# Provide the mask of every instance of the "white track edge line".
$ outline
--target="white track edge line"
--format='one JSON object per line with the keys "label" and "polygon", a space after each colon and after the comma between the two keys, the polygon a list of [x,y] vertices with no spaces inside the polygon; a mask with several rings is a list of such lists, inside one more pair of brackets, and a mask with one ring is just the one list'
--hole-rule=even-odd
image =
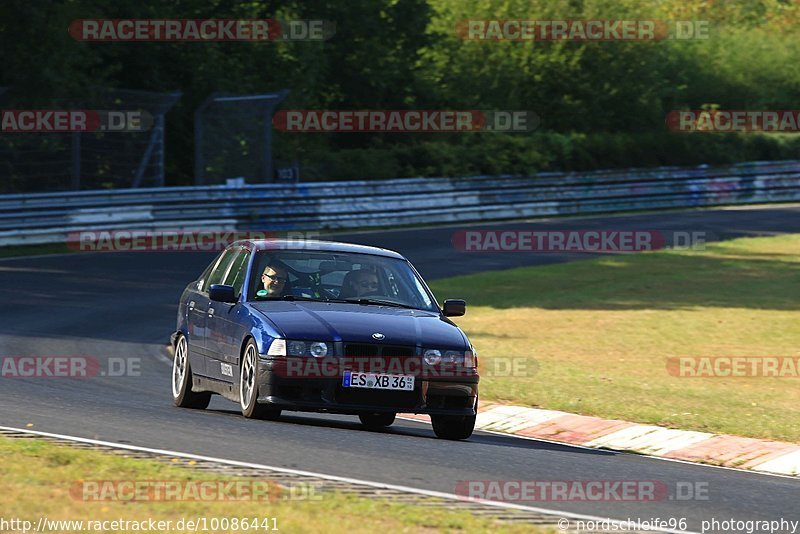
{"label": "white track edge line", "polygon": [[[663,461],[707,468],[713,468],[733,471],[735,472],[798,480],[800,475],[790,475],[778,473],[759,471],[727,466],[722,466],[673,458],[663,457],[617,449],[588,447],[584,445],[556,441],[543,438],[539,438],[476,428],[477,431],[499,436],[508,437],[539,442],[592,451],[609,451],[618,454],[626,454]],[[157,353],[156,359],[167,365],[172,366],[173,362],[161,353]],[[406,421],[421,423],[429,425],[429,422],[399,415],[396,418]]]}
{"label": "white track edge line", "polygon": [[[745,469],[734,467],[709,464],[674,458],[663,457],[626,450],[619,450],[617,449],[588,447],[584,445],[556,441],[547,439],[500,432],[500,431],[487,430],[476,428],[477,431],[505,437],[511,437],[519,439],[541,442],[557,445],[595,451],[604,451],[641,457],[664,461],[684,464],[694,466],[727,470],[743,473],[747,473],[755,475],[761,475],[798,480],[800,475],[789,475],[778,473],[757,471],[750,469]],[[403,420],[429,424],[425,421],[405,417],[398,415],[397,418]]]}
{"label": "white track edge line", "polygon": [[[66,435],[5,426],[0,426],[0,430],[5,430],[18,432],[119,449],[145,452],[196,460],[216,462],[234,466],[256,469],[262,469],[282,473],[320,478],[326,480],[362,485],[383,489],[387,489],[462,502],[471,502],[501,508],[556,515],[566,518],[608,522],[620,525],[629,523],[627,521],[536,507],[479,499],[466,499],[453,494],[398,485],[382,483],[293,469],[192,454],[162,449],[157,449]],[[672,534],[700,534],[690,531],[659,529],[652,532],[664,532]]]}

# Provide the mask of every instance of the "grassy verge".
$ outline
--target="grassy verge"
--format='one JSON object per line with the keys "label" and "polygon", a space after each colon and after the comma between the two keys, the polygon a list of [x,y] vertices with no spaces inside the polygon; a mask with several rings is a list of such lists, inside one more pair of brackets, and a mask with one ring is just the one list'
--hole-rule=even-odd
{"label": "grassy verge", "polygon": [[0,258],[23,256],[32,256],[48,254],[55,254],[75,252],[75,250],[71,249],[64,243],[58,244],[25,245],[15,246],[0,247]]}
{"label": "grassy verge", "polygon": [[[55,445],[41,441],[0,438],[0,481],[0,506],[4,519],[18,518],[35,522],[42,516],[52,520],[62,519],[92,521],[118,520],[137,521],[149,519],[178,521],[183,518],[276,518],[279,532],[432,532],[446,530],[477,532],[555,532],[555,529],[533,529],[529,526],[507,526],[463,512],[426,508],[334,494],[317,494],[314,500],[286,500],[202,501],[85,501],[75,486],[85,481],[166,481],[243,480],[203,473],[150,460],[129,459],[110,454]],[[217,529],[216,532],[237,532]]]}
{"label": "grassy verge", "polygon": [[779,377],[693,378],[674,376],[666,371],[669,357],[762,356],[800,357],[800,234],[777,237],[740,239],[709,245],[705,251],[661,251],[563,264],[457,277],[433,282],[433,290],[441,297],[465,297],[470,305],[467,316],[457,319],[479,351],[485,371],[507,369],[501,358],[513,358],[525,368],[515,376],[486,376],[482,382],[482,399],[505,402],[683,428],[800,442],[800,378]]}

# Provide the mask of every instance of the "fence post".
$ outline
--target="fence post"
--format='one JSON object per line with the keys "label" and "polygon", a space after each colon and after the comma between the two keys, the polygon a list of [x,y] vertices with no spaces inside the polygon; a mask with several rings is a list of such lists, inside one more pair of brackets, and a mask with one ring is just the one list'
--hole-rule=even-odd
{"label": "fence post", "polygon": [[81,133],[77,131],[72,133],[71,156],[71,189],[76,190],[80,190],[81,159]]}
{"label": "fence post", "polygon": [[205,165],[202,146],[203,140],[203,113],[219,93],[211,93],[194,112],[194,129],[195,151],[195,167],[194,171],[195,179],[195,185],[204,185],[204,167]]}
{"label": "fence post", "polygon": [[158,143],[155,156],[155,175],[158,187],[164,187],[165,183],[165,123],[164,114],[156,116],[155,127],[158,133]]}

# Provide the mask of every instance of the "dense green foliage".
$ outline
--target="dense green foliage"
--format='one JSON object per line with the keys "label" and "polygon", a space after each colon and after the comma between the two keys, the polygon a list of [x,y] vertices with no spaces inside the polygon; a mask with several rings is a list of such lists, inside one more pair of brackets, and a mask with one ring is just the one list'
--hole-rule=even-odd
{"label": "dense green foliage", "polygon": [[[5,0],[0,15],[0,46],[4,54],[0,85],[11,87],[16,100],[43,107],[58,99],[87,96],[97,86],[163,91],[183,90],[181,102],[168,114],[167,163],[170,183],[190,183],[193,169],[192,111],[213,90],[244,94],[289,88],[291,93],[283,109],[533,109],[541,118],[540,128],[532,134],[277,134],[276,158],[301,161],[304,179],[359,179],[423,175],[445,175],[725,162],[798,157],[800,142],[792,135],[687,134],[667,132],[663,118],[669,110],[717,106],[730,109],[795,109],[800,83],[798,9],[791,0],[718,1],[690,0],[635,1],[631,0],[293,0],[264,2],[229,0]],[[85,43],[74,41],[66,31],[71,20],[82,18],[244,18],[325,19],[337,22],[336,36],[327,42]],[[709,20],[712,29],[708,40],[639,42],[480,42],[461,39],[454,30],[457,20],[491,18]]]}

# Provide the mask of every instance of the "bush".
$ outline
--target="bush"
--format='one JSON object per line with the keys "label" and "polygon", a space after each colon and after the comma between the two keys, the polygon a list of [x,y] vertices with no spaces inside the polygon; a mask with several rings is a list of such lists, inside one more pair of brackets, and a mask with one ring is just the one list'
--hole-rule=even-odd
{"label": "bush", "polygon": [[549,171],[583,171],[599,169],[669,166],[686,166],[704,164],[727,164],[746,161],[800,159],[800,135],[772,134],[721,134],[699,133],[691,134],[666,132],[657,134],[606,133],[582,134],[539,133],[529,136],[494,134],[468,134],[457,142],[445,139],[422,140],[409,144],[399,144],[367,149],[341,149],[334,152],[318,148],[305,154],[301,170],[301,180],[308,181],[385,179],[403,177],[465,176],[487,174],[532,174]]}

